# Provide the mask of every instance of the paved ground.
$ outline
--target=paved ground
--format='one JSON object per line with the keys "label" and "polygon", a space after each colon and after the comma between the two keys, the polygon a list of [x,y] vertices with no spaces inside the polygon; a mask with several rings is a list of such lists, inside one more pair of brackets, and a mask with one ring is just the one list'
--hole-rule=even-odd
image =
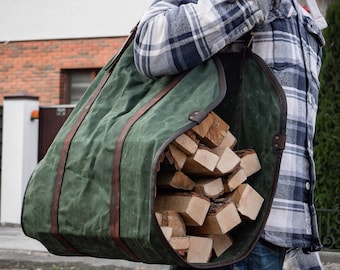
{"label": "paved ground", "polygon": [[[164,265],[151,265],[140,263],[135,263],[122,260],[113,260],[83,257],[64,257],[52,255],[36,240],[26,237],[19,226],[6,226],[0,224],[0,269],[31,270],[95,270],[93,269],[110,270],[165,270],[170,268]],[[340,253],[332,252],[321,252],[321,259],[324,264],[325,270],[340,270]]]}
{"label": "paved ground", "polygon": [[0,270],[9,269],[42,270],[90,270],[96,269],[125,270],[162,270],[169,269],[169,266],[159,265],[150,265],[139,263],[135,263],[122,260],[114,260],[85,257],[71,257],[57,256],[50,254],[40,242],[25,236],[22,231],[21,227],[17,226],[8,226],[0,225]]}

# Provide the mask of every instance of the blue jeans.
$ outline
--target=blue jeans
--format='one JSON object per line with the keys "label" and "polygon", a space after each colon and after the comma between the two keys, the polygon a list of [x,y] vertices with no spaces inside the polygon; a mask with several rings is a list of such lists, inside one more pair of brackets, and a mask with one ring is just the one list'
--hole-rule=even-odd
{"label": "blue jeans", "polygon": [[[233,265],[229,266],[220,267],[214,268],[208,268],[214,270],[282,270],[285,256],[286,252],[286,248],[279,247],[267,242],[267,241],[260,239],[256,244],[252,251],[247,257]],[[170,267],[170,269],[177,270],[184,270],[190,268],[180,267]]]}
{"label": "blue jeans", "polygon": [[250,254],[245,258],[239,262],[234,265],[234,270],[274,270],[282,270],[285,256],[286,252],[286,248],[276,246],[262,239],[260,239]]}

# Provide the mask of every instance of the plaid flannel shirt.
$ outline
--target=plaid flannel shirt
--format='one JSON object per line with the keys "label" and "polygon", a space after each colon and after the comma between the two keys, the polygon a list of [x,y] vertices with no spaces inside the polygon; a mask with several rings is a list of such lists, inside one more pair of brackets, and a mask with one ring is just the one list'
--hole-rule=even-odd
{"label": "plaid flannel shirt", "polygon": [[324,44],[324,40],[320,30],[315,24],[309,15],[293,0],[282,0],[279,9],[272,11],[265,17],[257,2],[252,0],[156,0],[146,12],[139,24],[135,41],[135,62],[139,71],[148,77],[156,77],[167,74],[174,74],[197,65],[214,55],[227,45],[238,41],[245,33],[250,31],[254,37],[252,50],[263,58],[272,70],[281,84],[286,94],[288,114],[287,119],[287,139],[281,162],[278,186],[269,217],[262,236],[266,240],[282,247],[300,247],[313,250],[319,250],[321,246],[318,234],[313,194],[315,185],[315,166],[313,160],[313,141],[318,100],[319,82],[318,77],[321,65],[321,49]]}

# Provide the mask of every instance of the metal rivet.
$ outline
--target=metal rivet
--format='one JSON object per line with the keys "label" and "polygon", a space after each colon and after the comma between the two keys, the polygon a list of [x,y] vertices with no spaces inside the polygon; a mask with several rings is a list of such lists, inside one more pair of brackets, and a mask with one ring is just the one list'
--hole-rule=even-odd
{"label": "metal rivet", "polygon": [[249,28],[246,26],[244,26],[241,31],[243,33],[244,33],[248,32]]}

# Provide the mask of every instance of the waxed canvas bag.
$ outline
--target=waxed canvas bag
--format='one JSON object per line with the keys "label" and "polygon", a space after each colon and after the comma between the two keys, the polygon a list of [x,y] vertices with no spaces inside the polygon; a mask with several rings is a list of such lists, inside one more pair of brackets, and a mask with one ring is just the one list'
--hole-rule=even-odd
{"label": "waxed canvas bag", "polygon": [[[88,256],[136,261],[153,264],[166,264],[188,266],[204,269],[209,267],[227,265],[239,260],[248,254],[259,237],[266,221],[276,187],[281,156],[284,147],[286,110],[285,98],[281,87],[262,59],[251,53],[229,53],[221,54],[189,71],[175,76],[165,76],[156,80],[145,78],[137,72],[133,60],[133,33],[119,52],[100,72],[79,102],[57,135],[45,156],[33,172],[25,193],[22,212],[22,226],[26,235],[38,240],[53,254],[68,256]],[[156,166],[160,155],[174,138],[196,125],[212,110],[227,122],[238,141],[237,149],[254,148],[258,155],[263,168],[248,181],[265,199],[260,214],[256,220],[237,227],[232,233],[235,244],[223,254],[209,263],[191,264],[182,259],[168,244],[156,220],[154,205],[156,194]]]}

